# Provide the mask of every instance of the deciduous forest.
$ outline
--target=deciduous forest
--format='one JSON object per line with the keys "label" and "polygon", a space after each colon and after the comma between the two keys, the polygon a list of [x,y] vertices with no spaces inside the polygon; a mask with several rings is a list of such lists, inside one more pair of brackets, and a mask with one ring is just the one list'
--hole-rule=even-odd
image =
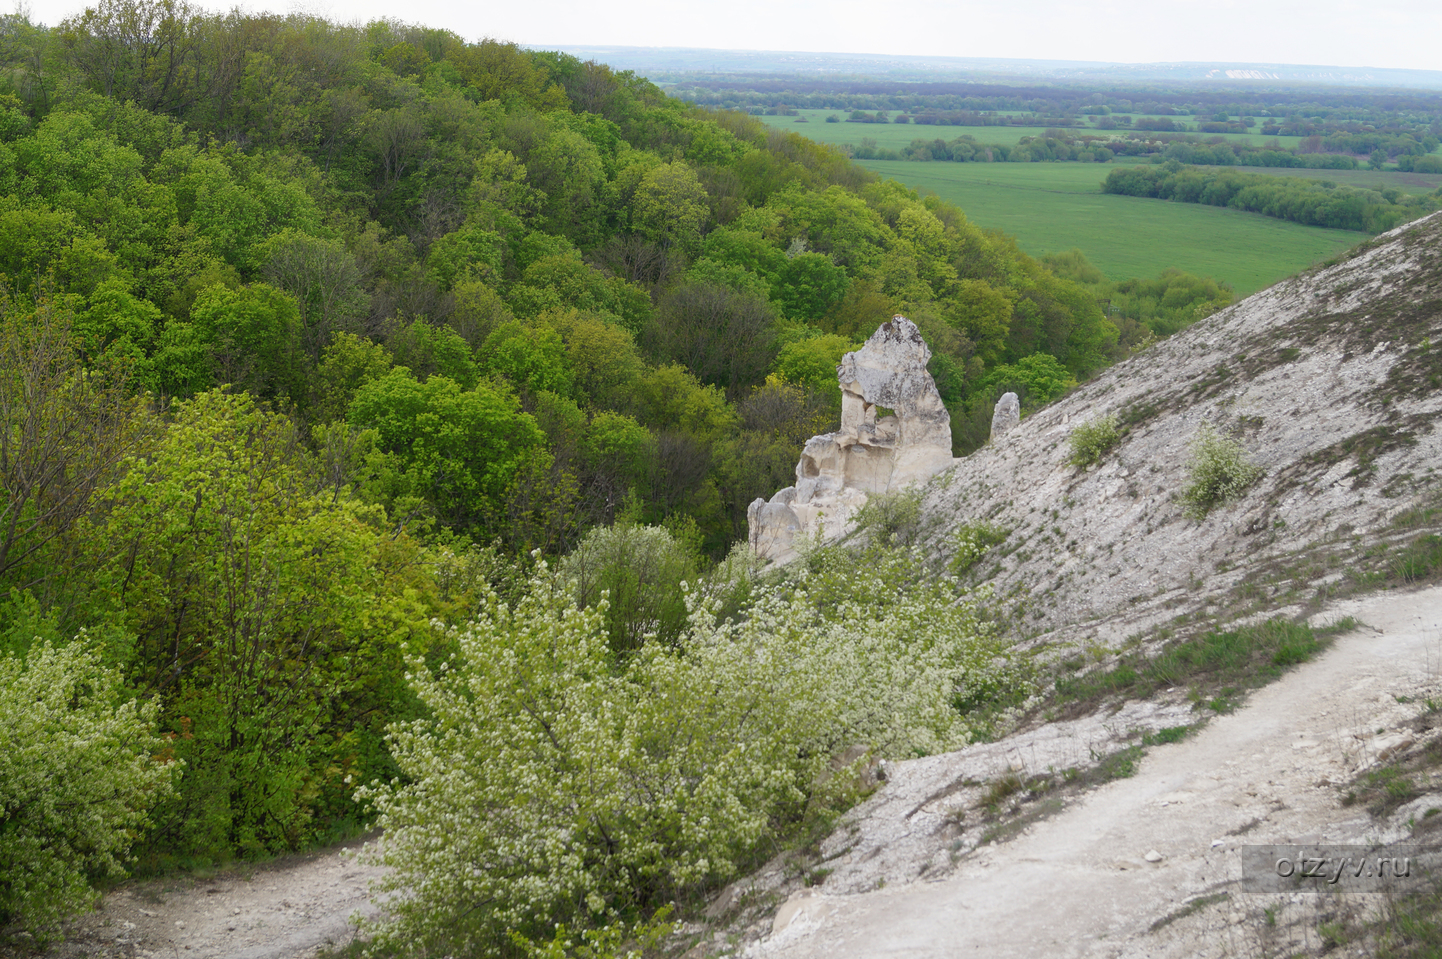
{"label": "deciduous forest", "polygon": [[[313,18],[208,13],[179,3],[118,0],[52,27],[5,19],[0,107],[0,485],[0,640],[3,644],[0,917],[38,933],[88,901],[93,883],[130,867],[148,872],[298,849],[359,829],[405,801],[359,785],[424,780],[416,752],[386,734],[445,714],[417,675],[468,651],[471,632],[491,630],[476,667],[570,602],[590,608],[575,662],[543,678],[558,697],[575,693],[561,677],[600,667],[616,697],[686,680],[673,654],[689,625],[680,584],[723,559],[743,535],[747,502],[789,483],[800,445],[836,418],[835,363],[883,320],[902,311],[925,328],[962,444],[985,438],[965,425],[1012,379],[1041,401],[1120,355],[1118,332],[1093,295],[947,207],[866,173],[841,154],[738,113],[709,113],[604,65],[387,21],[354,28]],[[723,878],[770,827],[805,813],[809,765],[860,718],[804,723],[777,702],[754,721],[769,758],[739,778],[703,788],[687,776],[719,757],[702,749],[674,757],[703,819],[744,793],[749,812],[694,848],[673,819],[679,799],[613,811],[644,823],[636,860],[614,845],[629,827],[591,811],[600,859],[553,885],[552,898],[635,912],[687,886]],[[527,898],[524,878],[552,867],[523,865],[476,936],[504,952],[508,930],[540,929],[565,908]],[[505,674],[486,713],[534,723],[539,702]],[[791,615],[842,624],[836,605],[775,598]],[[678,718],[658,705],[652,732],[610,729],[632,750]],[[909,601],[899,590],[897,630],[920,608],[954,620],[956,607]],[[557,738],[554,776],[597,743]],[[781,694],[769,681],[739,688],[731,712]],[[591,590],[558,599],[551,562]],[[88,786],[70,802],[48,790],[57,775]],[[943,709],[938,736],[955,738],[961,714]],[[745,562],[733,559],[716,581],[745,583]],[[959,619],[952,629],[986,648],[983,629]],[[959,670],[950,646],[927,669]],[[623,878],[633,867],[658,878],[639,887]],[[716,599],[733,612],[746,590]],[[36,684],[56,694],[36,710]]]}

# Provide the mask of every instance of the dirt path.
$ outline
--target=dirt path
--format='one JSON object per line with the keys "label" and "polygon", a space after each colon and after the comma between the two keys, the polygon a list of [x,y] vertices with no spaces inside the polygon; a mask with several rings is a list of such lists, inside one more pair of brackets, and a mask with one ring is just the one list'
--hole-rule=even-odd
{"label": "dirt path", "polygon": [[[1354,614],[1365,626],[1339,639],[1328,653],[1258,692],[1236,713],[1218,718],[1189,740],[1152,750],[1134,777],[1109,783],[1012,840],[976,852],[947,877],[853,895],[797,894],[778,911],[772,935],[747,951],[754,957],[906,956],[910,959],[974,954],[1001,957],[1236,955],[1236,939],[1217,932],[1240,918],[1237,896],[1216,915],[1166,924],[1159,935],[1148,931],[1188,901],[1237,876],[1237,846],[1243,843],[1342,842],[1381,838],[1365,812],[1341,807],[1338,785],[1405,737],[1400,728],[1419,713],[1418,702],[1442,683],[1442,588],[1404,595],[1390,594],[1340,605],[1334,615]],[[1432,795],[1413,804],[1442,806],[1442,798]]]}
{"label": "dirt path", "polygon": [[184,878],[136,883],[110,892],[96,912],[81,919],[69,932],[67,941],[50,952],[55,957],[186,957],[228,959],[307,959],[324,949],[345,945],[355,936],[350,920],[353,913],[373,914],[376,908],[368,899],[367,886],[380,870],[359,863],[351,856],[359,841],[206,879]]}

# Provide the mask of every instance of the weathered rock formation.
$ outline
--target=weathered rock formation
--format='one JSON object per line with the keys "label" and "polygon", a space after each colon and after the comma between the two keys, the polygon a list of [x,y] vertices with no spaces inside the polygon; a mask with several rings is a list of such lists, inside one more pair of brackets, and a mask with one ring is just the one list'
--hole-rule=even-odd
{"label": "weathered rock formation", "polygon": [[1018,395],[1013,392],[1006,392],[995,405],[991,428],[991,439],[998,440],[1005,432],[1020,424],[1020,405]]}
{"label": "weathered rock formation", "polygon": [[825,540],[845,533],[868,494],[890,492],[925,481],[952,465],[950,419],[926,366],[931,354],[915,325],[899,314],[880,326],[861,350],[844,355],[837,372],[842,394],[841,426],[837,432],[813,437],[806,444],[796,470],[797,484],[777,492],[769,502],[758,497],[748,508],[751,547],[764,557],[783,562],[795,557],[795,545],[819,533]]}

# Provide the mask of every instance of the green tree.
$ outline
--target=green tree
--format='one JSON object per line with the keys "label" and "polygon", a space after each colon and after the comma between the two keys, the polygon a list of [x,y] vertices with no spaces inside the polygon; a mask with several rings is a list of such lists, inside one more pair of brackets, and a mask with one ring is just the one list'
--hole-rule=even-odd
{"label": "green tree", "polygon": [[0,272],[17,292],[33,295],[43,281],[51,281],[62,292],[89,296],[105,281],[123,276],[123,268],[101,240],[80,226],[70,211],[51,209],[41,204],[23,204],[13,196],[0,196]]}
{"label": "green tree", "polygon": [[793,342],[782,348],[773,369],[782,382],[815,391],[830,398],[838,406],[841,400],[837,371],[844,353],[859,349],[860,345],[845,337],[833,334],[826,334]]}
{"label": "green tree", "polygon": [[202,38],[199,13],[182,0],[105,0],[62,22],[57,31],[65,57],[99,94],[122,101],[132,100],[149,110],[182,109],[193,105],[204,92],[198,76],[202,66]]}
{"label": "green tree", "polygon": [[1068,390],[1076,386],[1076,380],[1058,360],[1049,354],[1037,353],[1023,358],[1012,364],[995,367],[983,380],[983,393],[999,393],[1009,390],[1021,393],[1027,406],[1041,406],[1061,396]]}
{"label": "green tree", "polygon": [[669,291],[659,304],[656,320],[648,330],[646,338],[653,353],[662,359],[683,364],[703,382],[719,386],[732,395],[738,395],[762,382],[777,353],[775,316],[767,302],[725,288],[698,284],[686,284]]}
{"label": "green tree", "polygon": [[573,391],[573,376],[569,366],[566,349],[559,332],[546,327],[529,328],[517,321],[512,321],[497,328],[487,339],[480,352],[484,368],[488,373],[504,377],[525,395],[530,396],[544,391],[569,398]]}
{"label": "green tree", "polygon": [[675,247],[688,254],[693,254],[700,247],[701,233],[709,212],[706,192],[691,167],[681,160],[654,167],[643,176],[637,188],[633,206],[633,224],[639,233],[665,247]]}
{"label": "green tree", "polygon": [[381,379],[389,372],[394,364],[392,358],[382,346],[362,337],[347,333],[337,335],[323,353],[313,383],[310,412],[315,422],[327,423],[344,417],[356,392],[368,383]]}
{"label": "green tree", "polygon": [[109,280],[102,283],[89,298],[86,309],[75,317],[72,331],[81,349],[90,356],[107,353],[138,361],[151,349],[163,321],[163,313],[150,302],[132,295],[123,281]]}
{"label": "green tree", "polygon": [[813,253],[800,253],[789,258],[780,269],[772,286],[772,298],[783,314],[790,319],[812,321],[820,319],[838,305],[847,294],[850,282],[845,271],[833,265],[827,257]]}
{"label": "green tree", "polygon": [[1006,349],[1014,305],[1013,299],[1006,290],[997,288],[981,280],[963,279],[957,283],[956,291],[943,303],[943,314],[950,323],[965,334],[975,345],[977,353],[984,361],[994,363],[1002,357]]}
{"label": "green tree", "polygon": [[584,430],[581,447],[585,468],[583,493],[590,501],[592,513],[604,522],[612,522],[619,511],[629,503],[635,502],[644,491],[657,464],[657,443],[650,431],[626,414],[607,411],[596,414]]}
{"label": "green tree", "polygon": [[645,372],[645,365],[636,349],[632,334],[626,329],[598,314],[569,310],[545,314],[541,319],[560,334],[565,344],[568,365],[571,371],[577,399],[597,409],[632,410],[635,406],[635,387]]}
{"label": "green tree", "polygon": [[742,229],[736,226],[716,229],[706,236],[703,246],[703,257],[720,263],[737,266],[766,280],[776,276],[787,263],[785,253],[759,231]]}
{"label": "green tree", "polygon": [[434,376],[422,383],[407,369],[399,368],[359,389],[351,404],[347,419],[355,427],[378,430],[379,448],[394,458],[395,472],[382,480],[388,497],[415,495],[425,497],[442,521],[458,531],[485,533],[495,529],[514,477],[527,456],[544,438],[533,418],[522,412],[515,398],[484,382],[468,391],[444,376]]}
{"label": "green tree", "polygon": [[443,289],[451,289],[457,282],[468,279],[492,284],[501,277],[505,247],[504,242],[498,233],[472,226],[446,235],[432,244],[427,258],[432,273]]}
{"label": "green tree", "polygon": [[269,283],[293,297],[300,309],[302,347],[316,359],[337,332],[358,332],[369,313],[370,298],[362,287],[362,271],[359,263],[340,241],[317,238],[287,228],[262,242],[260,255],[264,262],[263,273]]}
{"label": "green tree", "polygon": [[152,457],[137,462],[108,493],[114,505],[95,538],[119,543],[104,578],[136,639],[133,672],[140,687],[166,704],[163,721],[187,770],[176,799],[157,809],[153,850],[218,858],[298,848],[324,831],[332,817],[356,814],[344,796],[344,775],[378,773],[381,716],[397,708],[400,644],[425,622],[425,613],[406,606],[395,577],[386,575],[382,556],[392,547],[380,512],[324,487],[288,419],[259,409],[249,396],[208,392],[176,406],[174,419]]}
{"label": "green tree", "polygon": [[682,584],[696,577],[699,557],[662,527],[621,524],[594,528],[560,564],[560,576],[575,580],[576,601],[583,606],[598,606],[604,598],[603,623],[611,651],[619,657],[632,652],[650,640],[674,645],[687,621],[687,609]]}
{"label": "green tree", "polygon": [[590,246],[598,237],[599,198],[605,184],[604,164],[595,146],[581,134],[560,126],[552,126],[526,155],[526,167],[530,181],[544,197],[539,215],[547,231],[565,235],[579,244]]}
{"label": "green tree", "polygon": [[234,384],[263,398],[296,400],[303,396],[304,363],[301,353],[301,318],[295,299],[268,284],[258,283],[236,290],[218,284],[209,288],[198,296],[191,310],[191,323],[210,348],[215,382]]}
{"label": "green tree", "polygon": [[392,324],[387,331],[386,345],[396,364],[407,368],[422,380],[438,375],[450,378],[465,388],[470,388],[476,381],[480,372],[470,346],[460,334],[448,327],[435,327],[422,318],[405,325]]}
{"label": "green tree", "polygon": [[114,480],[126,458],[144,450],[152,426],[143,406],[127,390],[127,368],[106,363],[87,370],[76,352],[72,313],[61,303],[44,296],[33,307],[15,299],[0,286],[0,498],[0,581],[17,590],[35,589],[74,568],[76,561],[54,551],[70,552],[72,535],[94,509],[96,497]]}

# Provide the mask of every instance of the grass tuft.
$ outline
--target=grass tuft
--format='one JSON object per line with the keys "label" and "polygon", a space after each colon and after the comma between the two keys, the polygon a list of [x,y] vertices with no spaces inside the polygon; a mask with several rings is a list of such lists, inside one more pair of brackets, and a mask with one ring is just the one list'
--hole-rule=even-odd
{"label": "grass tuft", "polygon": [[1412,541],[1390,564],[1394,576],[1403,583],[1410,584],[1422,582],[1432,578],[1442,571],[1442,536],[1431,534]]}
{"label": "grass tuft", "polygon": [[1063,703],[1091,704],[1110,697],[1147,698],[1159,690],[1172,687],[1190,687],[1192,701],[1220,712],[1231,711],[1241,693],[1273,681],[1289,668],[1313,658],[1325,646],[1332,635],[1351,629],[1356,622],[1347,618],[1320,632],[1303,623],[1277,619],[1231,631],[1212,631],[1174,645],[1150,660],[1138,653],[1124,658],[1111,668],[1079,676],[1059,676],[1055,682],[1057,700]]}

